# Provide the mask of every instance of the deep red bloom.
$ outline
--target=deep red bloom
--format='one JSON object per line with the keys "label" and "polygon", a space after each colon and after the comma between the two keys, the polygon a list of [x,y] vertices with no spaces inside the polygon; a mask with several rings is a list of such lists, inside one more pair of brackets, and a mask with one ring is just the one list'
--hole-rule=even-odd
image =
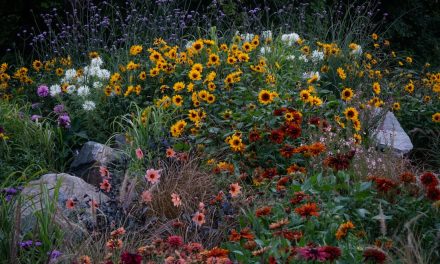
{"label": "deep red bloom", "polygon": [[301,131],[302,131],[300,126],[294,123],[289,123],[288,125],[284,126],[284,131],[290,138],[295,139],[301,136]]}
{"label": "deep red bloom", "polygon": [[124,264],[141,264],[142,260],[142,256],[134,253],[130,253],[126,251],[121,254],[121,263]]}
{"label": "deep red bloom", "polygon": [[371,261],[374,263],[384,263],[387,257],[385,253],[381,249],[377,248],[375,248],[369,247],[371,248],[366,248],[363,253],[364,259],[366,261]]}
{"label": "deep red bloom", "polygon": [[311,247],[308,246],[304,247],[299,247],[297,251],[301,257],[302,258],[305,260],[310,260],[314,261],[316,260],[321,262],[325,261],[329,258],[329,254],[326,252],[320,247]]}
{"label": "deep red bloom", "polygon": [[410,172],[405,172],[403,173],[399,176],[400,180],[404,183],[412,183],[416,182],[416,178],[414,174]]}
{"label": "deep red bloom", "polygon": [[264,178],[271,179],[277,175],[278,175],[278,172],[276,168],[271,168],[267,169],[263,172],[262,177]]}
{"label": "deep red bloom", "polygon": [[436,201],[440,200],[440,190],[435,186],[431,186],[426,189],[426,194],[427,198],[433,201]]}
{"label": "deep red bloom", "polygon": [[256,217],[259,217],[269,215],[271,213],[271,209],[273,209],[269,206],[265,206],[257,209],[255,215],[256,213]]}
{"label": "deep red bloom", "polygon": [[305,199],[306,198],[308,198],[308,195],[303,192],[296,192],[295,191],[294,196],[290,201],[293,205],[295,205],[299,203]]}
{"label": "deep red bloom", "polygon": [[375,183],[378,190],[385,193],[394,188],[397,186],[397,183],[389,179],[381,177],[371,177],[371,178]]}
{"label": "deep red bloom", "polygon": [[284,107],[277,109],[274,110],[273,115],[276,116],[280,116],[284,114],[284,113],[287,109]]}
{"label": "deep red bloom", "polygon": [[318,217],[319,215],[319,208],[318,208],[316,203],[307,203],[295,209],[295,212],[305,218],[307,217],[314,216]]}
{"label": "deep red bloom", "polygon": [[277,191],[281,191],[286,189],[285,185],[289,182],[290,178],[290,177],[285,176],[283,177],[279,180],[278,179],[277,185],[276,187]]}
{"label": "deep red bloom", "polygon": [[270,136],[269,134],[269,139],[273,142],[279,144],[281,144],[284,140],[284,132],[280,130],[272,130]]}
{"label": "deep red bloom", "polygon": [[425,172],[420,178],[421,181],[423,185],[427,188],[429,188],[431,186],[437,186],[439,183],[439,181],[435,175],[431,172]]}
{"label": "deep red bloom", "polygon": [[177,248],[182,246],[183,244],[183,238],[181,236],[173,235],[168,237],[167,241],[170,246],[175,247]]}
{"label": "deep red bloom", "polygon": [[285,144],[287,145],[285,145],[280,149],[280,153],[282,157],[288,158],[292,157],[295,152],[295,148],[292,146]]}
{"label": "deep red bloom", "polygon": [[251,132],[250,130],[249,137],[249,141],[251,142],[255,142],[260,140],[261,138],[260,133],[256,130],[252,130]]}
{"label": "deep red bloom", "polygon": [[327,260],[329,261],[333,261],[340,257],[341,255],[341,249],[337,247],[333,246],[325,246],[321,247],[321,249],[328,254]]}

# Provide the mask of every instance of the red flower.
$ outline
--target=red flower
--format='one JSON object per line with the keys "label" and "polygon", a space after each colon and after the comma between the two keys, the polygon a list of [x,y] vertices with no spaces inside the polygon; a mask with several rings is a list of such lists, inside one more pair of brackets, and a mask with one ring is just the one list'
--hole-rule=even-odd
{"label": "red flower", "polygon": [[440,200],[440,190],[435,186],[431,186],[427,188],[426,192],[427,198],[433,201],[437,201]]}
{"label": "red flower", "polygon": [[437,178],[433,173],[429,172],[425,172],[420,178],[421,181],[423,185],[427,188],[429,188],[431,186],[437,186],[439,184],[439,180]]}
{"label": "red flower", "polygon": [[277,109],[274,110],[273,115],[276,116],[280,116],[284,114],[284,113],[287,109],[284,107]]}
{"label": "red flower", "polygon": [[284,132],[280,130],[273,130],[269,136],[269,139],[273,142],[279,144],[281,144],[284,140]]}
{"label": "red flower", "polygon": [[294,153],[295,148],[292,146],[285,144],[287,145],[285,145],[280,149],[280,153],[282,157],[288,158],[292,157],[295,152]]}
{"label": "red flower", "polygon": [[337,247],[333,246],[324,246],[320,248],[328,254],[327,260],[331,262],[335,260],[341,256],[341,249]]}
{"label": "red flower", "polygon": [[262,177],[267,179],[271,179],[277,175],[278,175],[277,169],[275,168],[271,168],[267,169],[263,172]]}
{"label": "red flower", "polygon": [[394,188],[397,186],[397,183],[389,179],[380,177],[372,177],[371,179],[375,182],[376,186],[376,188],[380,191],[385,193]]}
{"label": "red flower", "polygon": [[308,195],[303,192],[296,192],[295,191],[294,196],[290,201],[293,205],[299,204],[304,199],[308,198]]}
{"label": "red flower", "polygon": [[404,183],[412,183],[416,182],[416,178],[414,174],[410,172],[405,172],[403,173],[399,176],[400,180]]}
{"label": "red flower", "polygon": [[363,253],[364,259],[366,261],[371,261],[374,263],[384,263],[387,257],[385,253],[381,249],[377,248],[375,248],[369,247],[371,248],[366,248]]}
{"label": "red flower", "polygon": [[142,256],[137,254],[131,253],[130,253],[126,251],[121,254],[121,263],[124,264],[141,264],[142,262]]}
{"label": "red flower", "polygon": [[260,140],[261,138],[260,133],[256,130],[252,130],[251,132],[250,130],[249,137],[249,141],[251,142],[255,142]]}
{"label": "red flower", "polygon": [[284,176],[286,177],[282,177],[279,181],[278,179],[277,186],[277,191],[281,191],[286,189],[285,185],[289,182],[290,178],[291,177]]}
{"label": "red flower", "polygon": [[182,246],[183,244],[183,238],[181,236],[173,235],[174,236],[169,236],[167,240],[168,244],[173,247],[177,248]]}
{"label": "red flower", "polygon": [[298,252],[302,259],[303,258],[305,260],[310,260],[314,261],[316,260],[320,262],[324,262],[325,261],[329,258],[329,254],[326,252],[320,247],[311,247],[308,246],[304,247],[298,248],[297,252]]}
{"label": "red flower", "polygon": [[290,138],[295,139],[301,136],[301,131],[302,131],[300,126],[294,123],[290,123],[284,127],[284,131]]}

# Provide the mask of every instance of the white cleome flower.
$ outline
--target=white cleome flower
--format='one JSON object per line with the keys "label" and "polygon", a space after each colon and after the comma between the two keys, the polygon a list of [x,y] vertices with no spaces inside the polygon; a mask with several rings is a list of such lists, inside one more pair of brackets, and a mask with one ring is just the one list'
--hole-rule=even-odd
{"label": "white cleome flower", "polygon": [[91,61],[90,66],[93,68],[100,68],[102,66],[103,62],[101,58],[99,57],[95,57],[97,58],[93,58]]}
{"label": "white cleome flower", "polygon": [[240,36],[242,40],[244,40],[246,42],[251,42],[255,35],[250,33],[245,33],[247,34],[243,34]]}
{"label": "white cleome flower", "polygon": [[262,54],[271,53],[271,48],[269,47],[263,47],[260,49],[260,53]]}
{"label": "white cleome flower", "polygon": [[110,77],[110,71],[109,71],[105,69],[100,69],[97,73],[97,75],[96,75],[99,79],[104,80],[108,80]]}
{"label": "white cleome flower", "polygon": [[85,101],[82,106],[84,110],[89,111],[94,110],[96,108],[96,104],[92,101]]}
{"label": "white cleome flower", "polygon": [[89,95],[90,94],[90,90],[88,86],[84,85],[82,86],[80,86],[77,91],[78,95],[84,97]]}
{"label": "white cleome flower", "polygon": [[308,59],[306,55],[301,55],[301,57],[300,55],[298,59],[305,62],[308,62]]}
{"label": "white cleome flower", "polygon": [[309,79],[313,77],[317,77],[317,80],[320,80],[320,75],[318,71],[315,72],[311,71],[312,72],[307,72],[303,73],[302,78],[306,80],[307,79]]}
{"label": "white cleome flower", "polygon": [[61,93],[61,86],[57,84],[50,86],[49,91],[50,89],[50,95],[53,97]]}
{"label": "white cleome flower", "polygon": [[288,45],[292,45],[300,40],[300,38],[298,34],[296,33],[292,33],[288,34],[283,34],[280,39]]}
{"label": "white cleome flower", "polygon": [[262,34],[261,33],[263,39],[272,39],[272,31],[268,30],[269,31],[263,31]]}
{"label": "white cleome flower", "polygon": [[318,51],[319,50],[314,50],[312,53],[312,61],[316,62],[318,61],[322,61],[324,58],[324,52]]}
{"label": "white cleome flower", "polygon": [[295,60],[296,56],[295,58],[295,55],[288,55],[286,58],[286,59],[291,61]]}
{"label": "white cleome flower", "polygon": [[77,73],[75,69],[70,69],[66,70],[64,78],[63,77],[62,82],[69,82],[73,80],[76,76]]}
{"label": "white cleome flower", "polygon": [[102,88],[102,83],[98,81],[97,81],[93,83],[93,88],[98,89]]}
{"label": "white cleome flower", "polygon": [[351,51],[350,53],[353,55],[359,56],[362,55],[363,51],[361,46],[360,45],[356,45],[356,48]]}

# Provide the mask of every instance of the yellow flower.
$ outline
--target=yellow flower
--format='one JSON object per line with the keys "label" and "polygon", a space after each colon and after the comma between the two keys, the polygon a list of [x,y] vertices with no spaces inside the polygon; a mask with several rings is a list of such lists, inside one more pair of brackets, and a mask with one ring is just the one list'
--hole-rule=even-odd
{"label": "yellow flower", "polygon": [[203,41],[202,40],[199,40],[195,41],[192,45],[192,49],[197,53],[201,51],[203,49],[204,45]]}
{"label": "yellow flower", "polygon": [[346,88],[341,92],[341,96],[342,100],[347,101],[349,101],[353,98],[354,94],[353,90],[350,88]]}
{"label": "yellow flower", "polygon": [[352,120],[357,120],[358,118],[358,111],[353,107],[349,107],[344,110],[344,114],[346,117],[348,119],[354,121]]}
{"label": "yellow flower", "polygon": [[267,90],[262,90],[259,92],[258,99],[261,104],[262,104],[266,105],[272,102],[271,92]]}
{"label": "yellow flower", "polygon": [[301,90],[300,93],[300,99],[304,102],[308,102],[311,95],[310,91],[308,90]]}
{"label": "yellow flower", "polygon": [[309,101],[309,103],[313,106],[318,106],[322,105],[322,101],[319,97],[315,96],[310,96]]}
{"label": "yellow flower", "polygon": [[64,71],[63,70],[62,68],[57,68],[55,71],[56,75],[58,76],[62,76]]}
{"label": "yellow flower", "polygon": [[173,85],[173,89],[177,92],[183,90],[185,88],[185,84],[182,82],[178,82]]}
{"label": "yellow flower", "polygon": [[228,140],[228,144],[229,144],[231,149],[236,152],[243,151],[245,146],[242,142],[242,140],[239,136],[235,135],[234,135]]}
{"label": "yellow flower", "polygon": [[440,123],[440,113],[438,112],[432,115],[432,121],[436,123]]}
{"label": "yellow flower", "polygon": [[411,94],[412,93],[414,92],[415,87],[413,83],[412,82],[411,80],[410,83],[408,83],[405,87],[405,91],[406,91]]}
{"label": "yellow flower", "polygon": [[208,94],[206,98],[207,103],[211,104],[214,103],[216,98],[215,95],[211,94]]}
{"label": "yellow flower", "polygon": [[394,111],[398,111],[402,108],[401,107],[399,102],[395,102],[394,104],[393,102],[392,108]]}
{"label": "yellow flower", "polygon": [[39,60],[35,60],[32,64],[33,67],[37,72],[40,71],[41,68],[43,67],[43,63],[40,61]]}
{"label": "yellow flower", "polygon": [[143,71],[139,74],[138,78],[141,80],[145,80],[147,75],[145,71]]}
{"label": "yellow flower", "polygon": [[180,120],[175,123],[175,124],[171,126],[170,131],[173,137],[179,137],[183,133],[185,126],[186,128],[187,123],[183,120]]}
{"label": "yellow flower", "polygon": [[378,82],[374,82],[373,85],[373,91],[376,95],[380,94],[381,90],[380,84]]}
{"label": "yellow flower", "polygon": [[151,77],[153,77],[157,76],[160,72],[159,68],[155,68],[157,67],[150,69],[150,72],[149,73]]}
{"label": "yellow flower", "polygon": [[192,81],[201,80],[201,75],[200,71],[194,70],[195,69],[191,70],[188,74],[188,76]]}
{"label": "yellow flower", "polygon": [[135,56],[141,53],[142,51],[142,46],[140,45],[133,45],[132,47],[131,45],[130,51],[130,55]]}
{"label": "yellow flower", "polygon": [[337,69],[337,72],[339,76],[342,80],[345,80],[346,79],[346,75],[344,70],[340,67]]}
{"label": "yellow flower", "polygon": [[176,95],[174,96],[173,96],[172,100],[174,105],[178,107],[181,107],[183,103],[183,97],[180,95]]}
{"label": "yellow flower", "polygon": [[378,39],[378,35],[375,33],[374,32],[371,36],[373,40],[377,40]]}
{"label": "yellow flower", "polygon": [[202,91],[199,91],[197,95],[199,96],[197,97],[203,100],[206,101],[209,93],[205,90],[200,90]]}

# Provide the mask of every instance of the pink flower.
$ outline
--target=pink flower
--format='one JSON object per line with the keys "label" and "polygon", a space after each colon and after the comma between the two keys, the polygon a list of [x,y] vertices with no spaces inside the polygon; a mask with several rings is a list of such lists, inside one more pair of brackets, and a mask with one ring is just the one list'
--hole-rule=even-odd
{"label": "pink flower", "polygon": [[229,192],[233,198],[238,196],[241,192],[241,188],[238,183],[235,183],[230,185],[230,190]]}
{"label": "pink flower", "polygon": [[137,148],[135,152],[136,152],[136,156],[139,160],[143,158],[144,156],[144,155],[141,149],[139,148]]}
{"label": "pink flower", "polygon": [[193,217],[192,219],[196,224],[200,226],[204,224],[206,222],[205,217],[206,216],[202,213],[198,211]]}
{"label": "pink flower", "polygon": [[155,184],[160,181],[159,180],[161,176],[160,174],[160,170],[150,169],[149,168],[146,172],[146,173],[145,177],[147,181],[153,184]]}
{"label": "pink flower", "polygon": [[179,195],[175,193],[173,193],[171,194],[173,205],[176,207],[178,207],[182,205],[182,203]]}
{"label": "pink flower", "polygon": [[152,193],[150,191],[146,190],[147,191],[143,191],[141,195],[141,199],[143,203],[148,203],[152,201]]}
{"label": "pink flower", "polygon": [[107,179],[104,179],[102,183],[100,183],[100,189],[104,190],[105,192],[109,192],[111,188],[111,185]]}
{"label": "pink flower", "polygon": [[110,180],[111,176],[110,178],[110,173],[107,167],[103,166],[100,166],[99,171],[99,172],[101,176],[101,177],[105,178],[109,178]]}
{"label": "pink flower", "polygon": [[170,147],[169,148],[168,147],[166,151],[166,155],[168,158],[172,158],[176,156],[176,152]]}
{"label": "pink flower", "polygon": [[305,260],[310,260],[314,261],[316,260],[320,262],[326,261],[329,257],[331,257],[329,253],[328,253],[321,247],[311,247],[308,246],[304,247],[299,247],[297,251],[301,257]]}

